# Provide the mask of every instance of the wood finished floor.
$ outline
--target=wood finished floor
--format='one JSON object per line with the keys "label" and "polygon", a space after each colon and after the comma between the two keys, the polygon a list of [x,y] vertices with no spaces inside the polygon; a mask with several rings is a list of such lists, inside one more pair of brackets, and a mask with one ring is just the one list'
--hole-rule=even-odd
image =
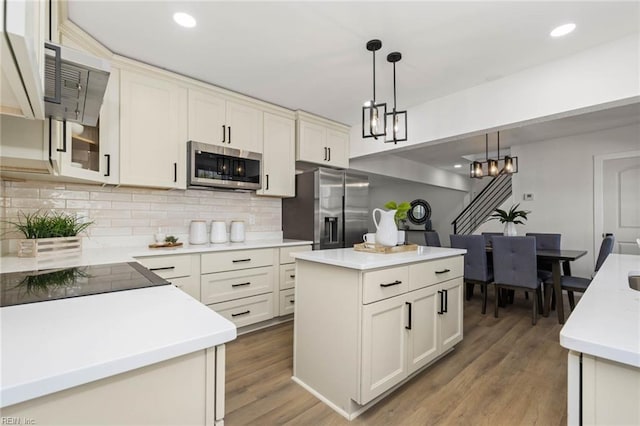
{"label": "wood finished floor", "polygon": [[[480,315],[481,301],[477,293],[471,301],[465,301],[464,318],[464,339],[453,352],[424,371],[356,419],[349,422],[291,380],[292,368],[293,323],[289,322],[242,336],[227,345],[225,425],[229,426],[244,425],[461,425],[566,425],[566,350],[559,345],[560,329],[555,311],[547,318],[540,317],[536,326],[531,326],[531,306],[522,293],[516,294],[515,304],[500,309],[500,318],[494,319],[491,290],[488,314]],[[568,302],[564,312],[569,313]]]}

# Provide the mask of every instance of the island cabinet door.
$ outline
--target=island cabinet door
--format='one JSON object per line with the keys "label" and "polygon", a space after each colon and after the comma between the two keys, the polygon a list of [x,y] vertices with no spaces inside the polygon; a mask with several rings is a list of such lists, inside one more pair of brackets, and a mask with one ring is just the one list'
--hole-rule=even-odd
{"label": "island cabinet door", "polygon": [[443,307],[439,307],[440,327],[441,352],[445,352],[463,339],[463,278],[458,278],[444,282],[438,286],[438,290],[443,297]]}
{"label": "island cabinet door", "polygon": [[407,377],[407,366],[406,345],[408,320],[405,295],[401,295],[363,306],[361,394],[359,404],[365,404],[400,382]]}
{"label": "island cabinet door", "polygon": [[431,286],[409,293],[410,298],[406,307],[409,321],[408,328],[408,375],[427,365],[439,355],[439,331],[438,310],[440,302],[438,295],[438,286]]}

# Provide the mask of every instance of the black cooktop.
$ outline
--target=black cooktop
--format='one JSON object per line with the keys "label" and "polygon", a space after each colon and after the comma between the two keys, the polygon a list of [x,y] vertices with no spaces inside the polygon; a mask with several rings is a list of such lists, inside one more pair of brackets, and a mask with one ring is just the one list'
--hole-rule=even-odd
{"label": "black cooktop", "polygon": [[0,274],[0,307],[24,304],[119,291],[166,285],[170,283],[137,263],[136,262],[88,266]]}

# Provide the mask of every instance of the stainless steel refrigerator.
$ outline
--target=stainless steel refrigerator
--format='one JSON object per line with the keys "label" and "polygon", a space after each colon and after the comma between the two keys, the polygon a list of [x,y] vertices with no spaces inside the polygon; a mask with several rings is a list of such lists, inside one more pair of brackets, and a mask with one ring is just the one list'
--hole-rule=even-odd
{"label": "stainless steel refrigerator", "polygon": [[282,200],[282,225],[284,238],[307,240],[313,240],[313,250],[322,249],[351,247],[356,243],[362,242],[363,234],[368,233],[368,221],[369,213],[368,188],[369,184],[367,176],[341,170],[318,168],[296,175],[296,197]]}

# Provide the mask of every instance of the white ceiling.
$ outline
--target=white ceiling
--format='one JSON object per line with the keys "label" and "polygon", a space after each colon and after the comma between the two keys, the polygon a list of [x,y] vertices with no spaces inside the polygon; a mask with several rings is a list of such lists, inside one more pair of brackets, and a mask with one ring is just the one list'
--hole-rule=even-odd
{"label": "white ceiling", "polygon": [[[549,2],[528,1],[496,2],[366,1],[349,2],[293,1],[288,2],[202,1],[89,1],[69,0],[68,11],[70,19],[114,52],[292,109],[302,109],[348,124],[359,125],[362,102],[372,97],[371,54],[365,47],[367,40],[380,38],[384,46],[376,58],[378,99],[391,100],[392,68],[386,61],[386,54],[399,50],[404,57],[397,65],[398,107],[405,108],[598,45],[640,31],[640,2],[589,1]],[[542,139],[539,132],[558,133],[539,125],[514,130],[504,135],[505,147],[512,140]],[[437,145],[406,154],[428,163],[439,150],[443,150],[440,166],[452,153]],[[185,29],[174,24],[172,14],[179,11],[189,12],[198,20],[197,28]],[[577,30],[564,38],[552,39],[548,33],[556,26],[571,21],[577,24]],[[476,152],[484,152],[483,139],[479,151],[472,141],[466,144]]]}

